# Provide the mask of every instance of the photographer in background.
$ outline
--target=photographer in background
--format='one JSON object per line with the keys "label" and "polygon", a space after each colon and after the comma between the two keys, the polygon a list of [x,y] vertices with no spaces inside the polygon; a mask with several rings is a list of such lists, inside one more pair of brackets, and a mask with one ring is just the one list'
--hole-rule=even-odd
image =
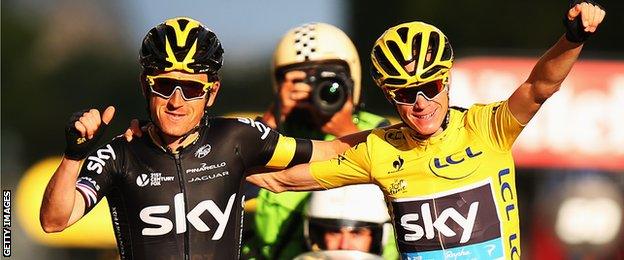
{"label": "photographer in background", "polygon": [[[361,110],[361,69],[358,54],[354,45],[345,33],[332,25],[321,23],[310,23],[291,29],[282,37],[275,50],[272,64],[274,89],[276,96],[275,101],[261,118],[267,125],[289,136],[322,140],[327,140],[363,130],[389,125],[389,121],[381,117]],[[252,258],[283,259],[291,259],[299,254],[310,250],[305,242],[303,228],[305,209],[310,197],[310,192],[287,192],[276,194],[261,188],[256,198],[247,203],[246,210],[255,211],[254,222],[254,236],[245,242],[243,257]],[[393,239],[388,239],[393,245],[388,251],[389,258],[394,259],[398,257]]]}
{"label": "photographer in background", "polygon": [[332,25],[321,23],[303,24],[289,31],[278,44],[274,54],[273,63],[273,79],[276,96],[275,102],[263,116],[262,120],[273,128],[293,136],[324,140],[389,124],[386,119],[360,110],[361,82],[361,70],[359,58],[355,47],[346,34]]}

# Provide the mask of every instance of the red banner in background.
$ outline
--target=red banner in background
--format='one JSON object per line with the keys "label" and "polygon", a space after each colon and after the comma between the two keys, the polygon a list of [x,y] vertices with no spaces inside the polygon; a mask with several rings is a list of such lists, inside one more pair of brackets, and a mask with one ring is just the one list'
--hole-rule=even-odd
{"label": "red banner in background", "polygon": [[[611,170],[624,170],[624,61],[614,61],[582,60],[576,63],[559,91],[547,101],[521,134],[514,146],[514,158],[518,167],[562,168],[581,168]],[[452,105],[467,107],[474,103],[487,103],[507,99],[520,84],[526,79],[537,60],[500,57],[490,57],[484,58],[477,57],[457,60],[452,71],[450,97]]]}

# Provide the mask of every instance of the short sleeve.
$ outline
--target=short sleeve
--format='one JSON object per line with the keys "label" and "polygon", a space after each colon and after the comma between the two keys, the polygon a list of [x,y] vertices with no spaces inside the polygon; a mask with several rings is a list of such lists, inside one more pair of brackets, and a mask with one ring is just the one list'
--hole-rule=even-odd
{"label": "short sleeve", "polygon": [[469,127],[481,137],[492,147],[505,151],[510,150],[513,144],[525,125],[521,124],[513,115],[510,110],[507,101],[503,101],[484,105],[474,105],[468,110],[466,119]]}
{"label": "short sleeve", "polygon": [[278,168],[283,168],[301,163],[305,163],[309,161],[312,154],[312,145],[311,141],[303,139],[299,139],[283,136],[274,130],[259,121],[247,118],[238,118],[229,120],[236,122],[227,127],[230,132],[231,137],[237,141],[241,156],[247,168],[259,167]]}
{"label": "short sleeve", "polygon": [[368,147],[367,143],[361,143],[346,151],[345,153],[335,158],[329,160],[318,162],[314,162],[310,164],[310,170],[312,175],[321,186],[327,189],[354,184],[369,183],[371,180],[370,172],[371,168]]}
{"label": "short sleeve", "polygon": [[76,184],[76,190],[79,191],[83,198],[85,203],[85,213],[89,212],[97,203],[103,199],[114,184],[115,177],[119,171],[119,162],[122,161],[119,147],[115,145],[114,140],[113,142],[106,144],[90,154],[83,162]]}

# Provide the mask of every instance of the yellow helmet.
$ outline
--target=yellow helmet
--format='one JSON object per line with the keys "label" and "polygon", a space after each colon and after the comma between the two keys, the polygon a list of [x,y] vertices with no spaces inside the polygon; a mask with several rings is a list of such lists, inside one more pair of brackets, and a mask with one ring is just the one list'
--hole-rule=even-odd
{"label": "yellow helmet", "polygon": [[449,71],[453,63],[453,51],[447,38],[437,27],[421,22],[411,22],[398,25],[387,30],[376,40],[371,55],[372,64],[371,73],[376,84],[382,88],[402,88],[411,87],[435,80],[443,80],[444,84],[448,83]]}
{"label": "yellow helmet", "polygon": [[343,31],[336,27],[325,23],[308,23],[292,29],[283,36],[277,46],[274,53],[272,66],[273,74],[273,85],[276,92],[278,87],[276,76],[276,72],[282,67],[305,62],[339,60],[344,61],[348,65],[351,78],[353,81],[353,92],[352,98],[354,104],[358,104],[360,98],[361,80],[361,67],[359,57],[356,48],[348,36]]}

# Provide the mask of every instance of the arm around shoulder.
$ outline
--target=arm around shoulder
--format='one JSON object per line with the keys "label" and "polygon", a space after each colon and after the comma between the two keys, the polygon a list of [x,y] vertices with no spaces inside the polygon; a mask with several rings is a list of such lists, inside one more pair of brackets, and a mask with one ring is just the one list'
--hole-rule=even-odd
{"label": "arm around shoulder", "polygon": [[341,137],[331,141],[313,141],[313,151],[312,156],[310,160],[311,162],[331,159],[343,153],[352,147],[359,143],[365,142],[368,136],[372,130],[366,130]]}
{"label": "arm around shoulder", "polygon": [[309,164],[301,164],[281,171],[253,174],[247,177],[246,180],[258,186],[269,190],[278,193],[286,191],[302,191],[319,190],[324,188],[315,180],[311,173]]}

